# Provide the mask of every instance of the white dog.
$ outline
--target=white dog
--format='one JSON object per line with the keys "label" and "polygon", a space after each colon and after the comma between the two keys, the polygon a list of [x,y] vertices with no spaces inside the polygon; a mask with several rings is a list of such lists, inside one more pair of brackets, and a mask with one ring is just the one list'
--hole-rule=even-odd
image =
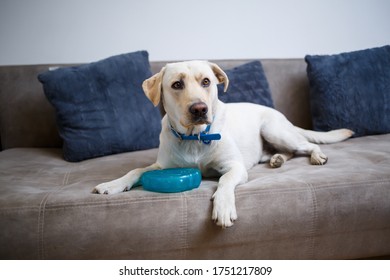
{"label": "white dog", "polygon": [[[230,227],[237,218],[234,190],[237,185],[245,183],[248,177],[247,170],[260,162],[269,161],[272,167],[279,167],[295,154],[311,155],[311,164],[322,165],[327,162],[327,157],[321,151],[319,146],[312,143],[332,143],[344,140],[352,136],[353,132],[347,129],[341,129],[328,132],[317,132],[300,129],[292,125],[280,112],[268,107],[247,103],[238,103],[226,104],[218,100],[217,84],[224,83],[225,92],[229,82],[227,75],[216,64],[205,61],[189,61],[184,62],[168,64],[158,73],[143,82],[143,88],[146,95],[156,107],[161,101],[166,113],[162,121],[162,130],[160,136],[160,144],[156,163],[144,168],[139,168],[131,171],[121,178],[96,186],[94,192],[104,194],[113,194],[129,190],[139,179],[144,172],[152,170],[179,167],[196,167],[200,169],[204,177],[220,175],[217,189],[213,196],[212,219],[219,225],[223,227]],[[268,153],[264,148],[264,140],[272,145],[279,153],[273,155]]]}

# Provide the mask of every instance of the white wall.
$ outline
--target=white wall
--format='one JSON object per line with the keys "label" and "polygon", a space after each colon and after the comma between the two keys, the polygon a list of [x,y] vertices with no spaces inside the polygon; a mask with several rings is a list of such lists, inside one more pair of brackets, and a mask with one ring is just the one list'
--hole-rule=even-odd
{"label": "white wall", "polygon": [[50,0],[0,0],[0,65],[51,63],[78,63],[92,61],[116,54],[145,49],[149,51],[151,60],[219,59],[230,58],[273,58],[302,57],[306,54],[330,54],[390,44],[390,0],[235,0]]}

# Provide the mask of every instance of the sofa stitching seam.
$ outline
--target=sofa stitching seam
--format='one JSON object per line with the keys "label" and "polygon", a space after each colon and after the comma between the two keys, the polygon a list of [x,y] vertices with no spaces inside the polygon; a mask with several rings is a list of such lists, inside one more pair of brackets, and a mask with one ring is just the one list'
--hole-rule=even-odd
{"label": "sofa stitching seam", "polygon": [[45,194],[45,195],[42,199],[39,207],[38,216],[38,259],[43,260],[44,258],[44,233],[43,235],[44,227],[44,221],[45,211],[45,207],[48,197],[50,194],[50,192],[49,192]]}
{"label": "sofa stitching seam", "polygon": [[309,231],[309,247],[308,258],[310,259],[314,259],[315,255],[315,246],[316,248],[315,240],[316,242],[315,236],[317,235],[318,231],[318,205],[316,191],[312,184],[307,184],[308,187],[311,195],[312,203],[312,219],[311,228]]}
{"label": "sofa stitching seam", "polygon": [[[160,201],[167,202],[172,201],[172,202],[176,201],[177,202],[182,200],[182,196],[173,196],[175,197],[169,196],[171,197],[167,199],[159,198],[143,198],[139,197],[135,199],[126,200],[122,200],[114,202],[110,202],[109,204],[104,204],[104,207],[111,206],[119,206],[132,204],[137,203],[137,204],[141,203],[156,202]],[[96,201],[94,202],[88,202],[76,204],[62,203],[56,203],[55,205],[45,206],[45,211],[51,210],[55,210],[59,208],[71,208],[94,207],[102,207],[102,201]],[[297,192],[304,193],[304,189],[297,189],[295,190],[291,190],[269,191],[258,191],[250,193],[246,192],[237,193],[236,198],[246,197],[249,194],[252,196],[257,195],[264,195],[265,193],[270,194],[275,193],[273,194],[295,193]],[[201,196],[188,195],[193,199],[201,200],[209,198],[205,195]],[[389,182],[378,182],[377,180],[376,184],[379,185],[386,184]],[[324,187],[312,186],[311,184],[311,188],[316,189],[321,189]],[[9,210],[18,210],[18,208],[15,209],[11,208]],[[333,188],[330,184],[328,188]],[[358,184],[364,186],[364,184]],[[346,184],[345,187],[349,187]],[[2,210],[7,210],[3,208]]]}
{"label": "sofa stitching seam", "polygon": [[[167,199],[159,197],[154,198],[138,197],[135,199],[128,199],[120,200],[116,202],[108,204],[111,206],[117,206],[130,204],[135,203],[155,202],[160,201],[177,201],[181,200],[181,196],[171,196]],[[296,189],[282,190],[283,189],[275,190],[258,190],[251,192],[246,191],[242,189],[236,193],[236,198],[245,197],[249,194],[251,195],[278,194],[298,192],[305,192],[301,187]],[[97,201],[95,202],[89,202],[76,204],[62,203],[57,203],[56,205],[52,205],[47,208],[45,204],[45,210],[52,210],[61,207],[96,207],[101,206],[101,201]],[[39,206],[22,206],[0,207],[0,211],[21,211],[38,210],[39,213],[42,207],[42,203],[45,199],[45,196],[41,202]],[[331,184],[321,185],[316,185],[315,188],[319,190],[325,188],[331,189],[342,187],[351,187],[351,185],[346,183],[344,184],[339,184],[335,185]],[[382,180],[375,180],[367,182],[357,183],[356,182],[355,186],[366,186],[367,184],[372,185],[379,185],[388,184],[390,181]],[[201,195],[187,194],[192,199],[197,199],[199,200],[206,199],[210,196],[205,195]],[[69,175],[66,181],[64,177],[64,183],[67,184],[69,177]],[[65,188],[67,186],[62,186],[57,192]]]}
{"label": "sofa stitching seam", "polygon": [[44,197],[43,197],[39,206],[38,215],[38,259],[44,260],[43,259],[45,258],[44,233],[45,215],[46,209],[47,211],[46,205],[51,194],[58,192],[68,183],[70,175],[73,170],[72,166],[66,173],[63,180],[62,185],[58,186],[55,190],[47,192]]}
{"label": "sofa stitching seam", "polygon": [[188,216],[187,197],[186,198],[185,194],[181,194],[182,198],[182,208],[181,227],[180,227],[182,232],[181,236],[182,240],[181,241],[182,255],[182,259],[186,258],[187,248],[188,243],[187,245],[188,223]]}
{"label": "sofa stitching seam", "polygon": [[[179,195],[170,196],[166,198],[158,197],[151,198],[145,197],[139,197],[132,199],[125,199],[114,202],[109,203],[109,206],[118,206],[132,204],[136,203],[159,202],[180,201],[184,198],[182,194],[177,194]],[[249,194],[252,195],[264,195],[264,193],[271,194],[273,193],[278,194],[301,192],[303,193],[306,192],[302,189],[285,190],[271,191],[268,190],[252,192],[246,192],[236,193],[236,198],[245,197]],[[49,210],[55,209],[61,207],[98,207],[102,205],[102,201],[96,201],[92,202],[91,201],[83,203],[75,204],[70,204],[65,202],[63,203],[57,203],[53,205],[46,208]],[[192,199],[202,200],[204,199],[208,199],[211,197],[208,195],[197,195],[187,194],[186,197],[188,196]],[[106,203],[104,206],[107,207]]]}

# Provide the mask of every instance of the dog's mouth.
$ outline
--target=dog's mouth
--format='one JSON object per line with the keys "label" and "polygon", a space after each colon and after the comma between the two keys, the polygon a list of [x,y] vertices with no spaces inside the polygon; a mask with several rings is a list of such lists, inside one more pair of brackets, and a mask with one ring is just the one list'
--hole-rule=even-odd
{"label": "dog's mouth", "polygon": [[211,123],[208,118],[207,116],[204,117],[192,118],[191,124],[195,126],[196,125],[210,124]]}
{"label": "dog's mouth", "polygon": [[205,117],[198,117],[196,118],[192,117],[188,119],[185,120],[181,120],[180,123],[182,126],[188,130],[190,130],[194,129],[194,127],[201,125],[206,125],[211,124],[211,122],[207,116],[203,116]]}

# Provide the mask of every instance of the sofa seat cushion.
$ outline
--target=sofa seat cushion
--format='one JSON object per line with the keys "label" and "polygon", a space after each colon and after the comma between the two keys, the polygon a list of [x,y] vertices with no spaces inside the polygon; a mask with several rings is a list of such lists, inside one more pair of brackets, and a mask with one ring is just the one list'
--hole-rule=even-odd
{"label": "sofa seat cushion", "polygon": [[390,254],[390,134],[356,138],[340,143],[322,146],[322,150],[330,157],[325,166],[310,166],[308,157],[295,157],[279,169],[270,169],[267,164],[257,165],[249,171],[249,182],[236,188],[236,204],[239,217],[232,228],[222,230],[211,222],[211,197],[217,186],[217,180],[203,180],[199,188],[188,192],[169,194],[146,192],[140,186],[128,192],[113,195],[99,195],[91,193],[92,188],[99,183],[119,177],[132,169],[154,163],[158,149],[131,152],[92,159],[77,163],[66,162],[62,158],[60,149],[18,148],[0,152],[0,185],[3,193],[0,199],[0,259],[271,259],[311,259],[358,258]]}

